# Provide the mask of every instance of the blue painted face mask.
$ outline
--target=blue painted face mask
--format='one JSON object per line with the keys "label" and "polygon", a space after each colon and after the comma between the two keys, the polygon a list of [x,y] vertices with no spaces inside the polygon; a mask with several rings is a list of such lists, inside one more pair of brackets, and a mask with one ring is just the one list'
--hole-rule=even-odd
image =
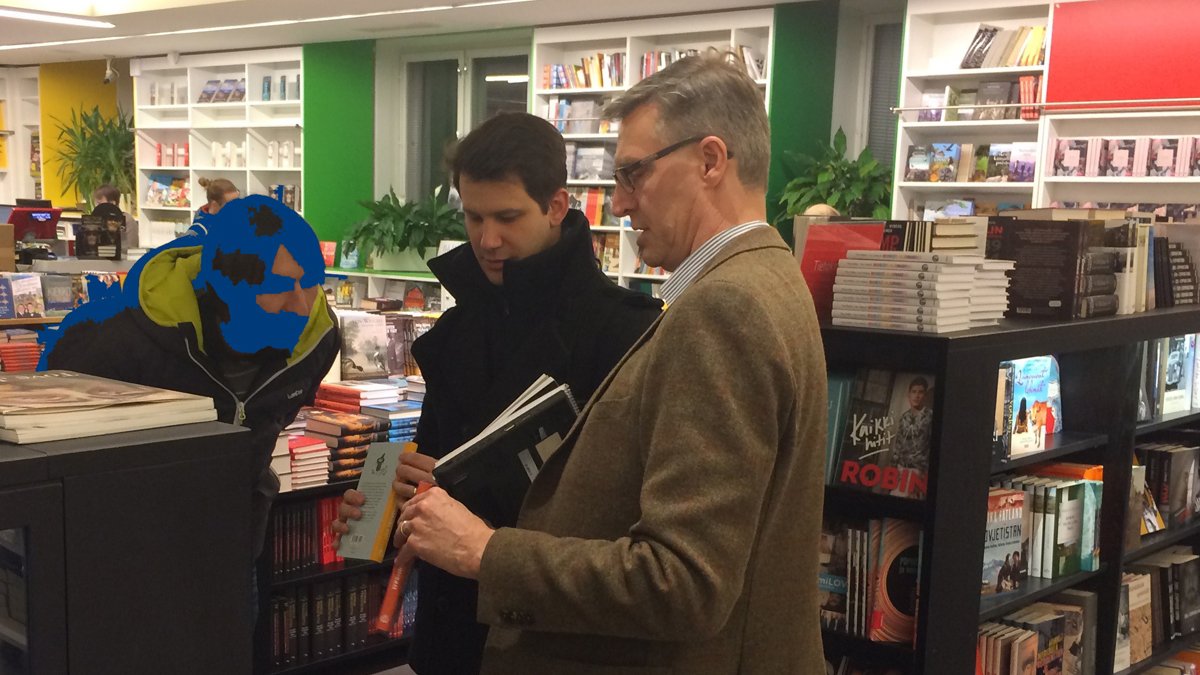
{"label": "blue painted face mask", "polygon": [[[259,296],[293,292],[297,286],[306,290],[324,282],[324,262],[318,241],[310,226],[296,213],[276,200],[260,195],[251,195],[228,203],[217,213],[206,218],[201,269],[195,281],[196,290],[210,289],[228,307],[228,320],[220,324],[221,333],[229,347],[242,354],[254,354],[267,347],[292,352],[308,322],[308,315],[286,310],[270,313],[259,304]],[[278,273],[277,259],[284,249],[301,269],[288,275]]]}

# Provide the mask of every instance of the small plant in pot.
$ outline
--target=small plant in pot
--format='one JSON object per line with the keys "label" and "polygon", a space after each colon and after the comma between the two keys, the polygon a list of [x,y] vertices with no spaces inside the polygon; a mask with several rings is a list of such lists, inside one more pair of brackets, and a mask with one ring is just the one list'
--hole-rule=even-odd
{"label": "small plant in pot", "polygon": [[444,239],[465,239],[465,230],[460,212],[448,204],[448,191],[443,186],[434,190],[428,198],[419,202],[400,201],[392,188],[380,200],[359,202],[369,211],[368,217],[354,226],[348,238],[358,249],[360,262],[369,255],[368,266],[381,271],[427,271],[427,259],[436,255],[439,243]]}

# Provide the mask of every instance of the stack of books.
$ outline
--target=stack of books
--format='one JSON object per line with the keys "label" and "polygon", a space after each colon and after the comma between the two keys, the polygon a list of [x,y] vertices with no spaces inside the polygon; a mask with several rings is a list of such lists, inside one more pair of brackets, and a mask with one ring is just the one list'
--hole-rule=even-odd
{"label": "stack of books", "polygon": [[[984,265],[984,259],[977,255],[891,251],[857,250],[847,252],[847,257],[839,262],[833,288],[832,323],[836,325],[936,333],[944,333],[972,328],[973,314],[971,304],[978,266]],[[987,306],[991,307],[991,296],[986,296]]]}
{"label": "stack of books", "polygon": [[320,384],[314,403],[316,407],[327,410],[358,414],[364,405],[386,404],[399,402],[403,399],[404,391],[396,382],[386,381],[363,381],[329,382]]}
{"label": "stack of books", "polygon": [[42,345],[35,342],[26,342],[0,342],[0,369],[4,372],[31,372],[36,370],[42,351]]}
{"label": "stack of books", "polygon": [[281,491],[296,490],[324,485],[329,483],[330,449],[322,440],[303,435],[288,438],[288,452],[289,460],[287,473],[280,473]]}
{"label": "stack of books", "polygon": [[368,405],[365,400],[360,412],[364,415],[377,418],[387,423],[387,433],[386,442],[401,443],[414,440],[418,423],[421,413],[422,405],[420,401],[406,401],[387,403],[372,403]]}
{"label": "stack of books", "polygon": [[376,417],[317,409],[310,411],[306,425],[305,435],[320,440],[329,448],[329,480],[340,481],[357,479],[365,462],[368,448],[372,442],[385,442],[389,440],[389,422]]}
{"label": "stack of books", "polygon": [[998,325],[1008,309],[1008,291],[1010,283],[1009,273],[1015,268],[1015,262],[1006,260],[983,260],[976,268],[975,278],[970,294],[970,328]]}
{"label": "stack of books", "polygon": [[407,378],[406,400],[421,402],[424,398],[426,390],[426,386],[423,377],[419,376],[411,376]]}
{"label": "stack of books", "polygon": [[211,398],[128,383],[67,371],[51,371],[0,375],[0,440],[15,443],[33,443],[100,435],[217,420],[217,414]]}

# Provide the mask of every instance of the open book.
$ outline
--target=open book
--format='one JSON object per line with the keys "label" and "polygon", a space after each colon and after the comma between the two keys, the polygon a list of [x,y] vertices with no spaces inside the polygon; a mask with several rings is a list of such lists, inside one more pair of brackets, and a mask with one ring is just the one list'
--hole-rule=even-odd
{"label": "open book", "polygon": [[477,515],[498,527],[515,525],[526,492],[542,465],[553,455],[580,411],[567,385],[558,383],[549,375],[542,375],[480,433],[438,461],[433,472],[438,484]]}

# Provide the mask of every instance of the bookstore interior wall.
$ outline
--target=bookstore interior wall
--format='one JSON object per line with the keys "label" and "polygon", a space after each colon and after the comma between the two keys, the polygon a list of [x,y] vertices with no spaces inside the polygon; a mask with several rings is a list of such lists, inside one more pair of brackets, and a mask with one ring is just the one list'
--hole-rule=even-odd
{"label": "bookstore interior wall", "polygon": [[41,129],[41,118],[39,104],[38,67],[0,69],[0,94],[2,101],[0,108],[0,129],[11,131],[10,135],[0,136],[0,202],[12,204],[17,197],[41,197],[42,192]]}

